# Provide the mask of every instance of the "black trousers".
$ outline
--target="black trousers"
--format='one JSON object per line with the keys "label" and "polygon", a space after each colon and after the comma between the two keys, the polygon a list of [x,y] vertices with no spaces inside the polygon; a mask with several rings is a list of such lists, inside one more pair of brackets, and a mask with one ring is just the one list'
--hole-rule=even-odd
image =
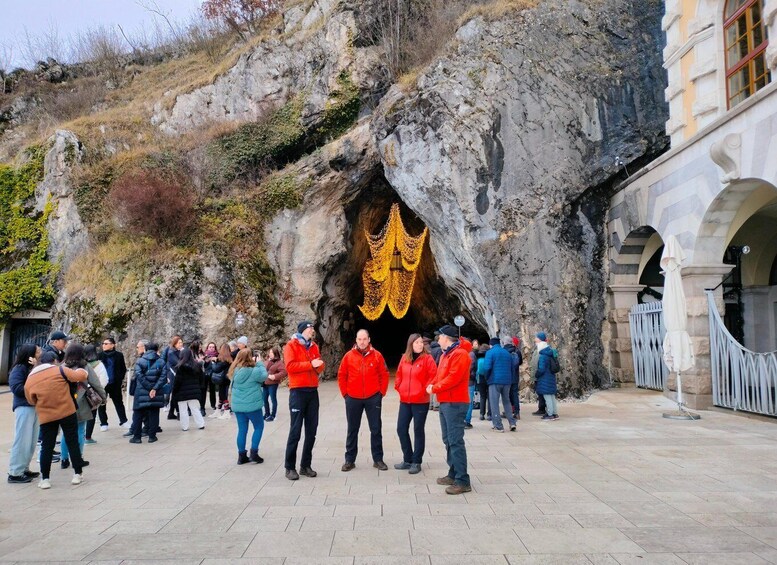
{"label": "black trousers", "polygon": [[216,388],[214,384],[210,379],[211,378],[207,378],[201,391],[200,407],[204,409],[209,395],[210,404],[212,409],[216,409]]}
{"label": "black trousers", "polygon": [[85,439],[91,439],[95,425],[98,411],[97,409],[92,410],[92,418],[87,423],[85,433]]}
{"label": "black trousers", "polygon": [[520,413],[520,405],[518,392],[519,392],[519,383],[512,383],[509,393],[510,400],[514,417]]}
{"label": "black trousers", "polygon": [[538,395],[538,411],[544,413],[546,412],[546,402],[544,396],[545,395]]}
{"label": "black trousers", "polygon": [[382,396],[379,392],[368,398],[364,399],[353,398],[349,396],[345,396],[345,402],[347,426],[345,462],[355,463],[358,451],[358,436],[363,413],[366,413],[370,432],[371,454],[374,462],[383,461],[382,428],[381,412],[382,406]]}
{"label": "black trousers", "polygon": [[305,436],[300,463],[301,468],[310,468],[312,461],[312,452],[315,441],[319,417],[319,397],[317,388],[297,388],[289,390],[290,427],[285,456],[285,469],[296,469],[297,449],[303,427],[305,431]]}
{"label": "black trousers", "polygon": [[69,453],[69,457],[73,465],[74,473],[81,474],[83,461],[78,438],[78,422],[76,414],[74,413],[62,419],[40,425],[40,429],[42,437],[42,442],[40,456],[40,467],[42,479],[48,479],[50,475],[52,457],[57,436],[60,428],[62,429],[63,439],[66,443]]}
{"label": "black trousers", "polygon": [[[425,424],[429,410],[429,403],[414,404],[404,403],[400,403],[397,425],[397,430],[403,455],[403,462],[417,464],[421,465],[425,448]],[[414,435],[412,444],[410,439],[409,428],[412,420]]]}
{"label": "black trousers", "polygon": [[[120,425],[127,421],[126,410],[123,402],[122,387],[122,381],[110,383],[105,386],[105,391],[113,402],[119,421]],[[104,404],[98,407],[99,419],[101,425],[108,425],[108,418],[106,404]]]}
{"label": "black trousers", "polygon": [[489,389],[487,383],[485,380],[477,384],[478,389],[480,394],[480,413],[481,417],[485,417],[488,412],[490,418],[490,410],[488,410]]}
{"label": "black trousers", "polygon": [[142,429],[145,420],[149,439],[156,437],[159,426],[159,414],[160,408],[155,407],[133,409],[133,419],[131,427],[131,430],[135,439],[141,439]]}

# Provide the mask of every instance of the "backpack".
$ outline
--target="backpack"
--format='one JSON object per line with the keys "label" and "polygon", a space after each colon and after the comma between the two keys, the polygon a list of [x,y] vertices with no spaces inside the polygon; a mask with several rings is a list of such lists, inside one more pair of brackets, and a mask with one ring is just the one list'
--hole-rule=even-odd
{"label": "backpack", "polygon": [[561,369],[558,357],[558,353],[556,349],[552,349],[553,354],[550,358],[550,364],[549,368],[551,373],[555,374],[559,373]]}

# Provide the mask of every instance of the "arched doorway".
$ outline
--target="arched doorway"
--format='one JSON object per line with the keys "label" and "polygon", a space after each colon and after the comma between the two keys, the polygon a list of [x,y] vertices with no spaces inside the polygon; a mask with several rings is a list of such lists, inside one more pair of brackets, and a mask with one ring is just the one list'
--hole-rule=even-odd
{"label": "arched doorway", "polygon": [[382,352],[389,366],[396,366],[406,346],[408,335],[417,332],[433,337],[434,331],[443,325],[452,323],[455,316],[461,314],[467,321],[462,330],[462,335],[483,340],[489,337],[484,328],[439,275],[429,243],[434,234],[430,233],[426,241],[416,276],[409,310],[403,318],[395,319],[387,309],[377,320],[369,321],[361,313],[358,306],[364,304],[364,292],[362,278],[364,266],[370,256],[365,233],[377,234],[386,223],[393,203],[399,205],[402,222],[409,233],[415,235],[423,232],[424,224],[400,199],[384,179],[378,179],[346,209],[346,218],[350,229],[347,254],[333,265],[324,283],[325,295],[316,307],[320,319],[328,320],[330,328],[339,328],[320,337],[326,340],[327,349],[339,360],[344,352],[353,346],[357,329],[365,328],[369,331],[373,345]]}

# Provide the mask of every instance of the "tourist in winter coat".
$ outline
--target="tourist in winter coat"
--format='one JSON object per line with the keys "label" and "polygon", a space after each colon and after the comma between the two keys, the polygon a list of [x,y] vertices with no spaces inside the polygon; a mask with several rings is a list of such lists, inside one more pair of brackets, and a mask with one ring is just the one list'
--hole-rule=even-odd
{"label": "tourist in winter coat", "polygon": [[9,374],[9,386],[13,396],[12,409],[14,413],[14,438],[10,454],[8,478],[8,483],[28,483],[41,474],[30,471],[29,466],[35,451],[39,430],[39,423],[35,408],[27,401],[24,389],[26,381],[31,370],[38,362],[41,354],[41,348],[31,343],[25,343],[19,348],[12,368]]}
{"label": "tourist in winter coat", "polygon": [[[325,364],[320,354],[318,346],[313,340],[315,336],[314,324],[308,320],[298,323],[297,331],[284,347],[283,356],[288,374],[289,390],[290,427],[285,456],[286,479],[299,480],[299,474],[314,478],[317,474],[312,468],[312,451],[318,426],[319,408],[319,397],[318,393],[319,375],[325,370]],[[305,437],[300,464],[300,473],[296,472],[297,448],[304,425]]]}
{"label": "tourist in winter coat", "polygon": [[[434,340],[429,343],[429,350],[436,364],[439,365],[440,359],[442,355],[442,350],[438,341],[440,335],[436,335]],[[439,407],[439,403],[437,398],[435,394],[430,394],[430,409],[436,411]]]}
{"label": "tourist in winter coat", "polygon": [[100,384],[105,394],[104,402],[97,409],[91,410],[92,416],[87,422],[85,433],[85,444],[93,444],[98,443],[92,437],[97,417],[98,417],[99,408],[102,408],[107,400],[108,394],[105,388],[108,384],[109,380],[107,370],[104,365],[99,359],[99,354],[96,346],[91,344],[84,347],[84,352],[85,358],[89,366],[97,376]]}
{"label": "tourist in winter coat", "polygon": [[513,360],[513,371],[509,396],[511,405],[513,410],[513,416],[516,420],[520,420],[520,406],[519,393],[520,371],[520,366],[523,360],[519,345],[521,340],[513,336],[510,341],[505,344],[504,348],[510,353]]}
{"label": "tourist in winter coat", "polygon": [[[80,383],[77,387],[77,396],[76,400],[77,410],[76,414],[78,425],[78,441],[82,458],[82,466],[88,466],[89,462],[84,459],[85,434],[88,422],[94,420],[94,414],[86,398],[86,387],[92,387],[104,402],[107,397],[98,376],[87,360],[84,347],[79,344],[71,343],[66,350],[63,365],[70,368],[84,367],[88,374],[86,383]],[[61,447],[61,468],[66,469],[70,467],[69,450],[66,442]],[[96,349],[92,346],[91,355],[96,358]]]}
{"label": "tourist in winter coat", "polygon": [[[263,363],[255,364],[252,350],[245,348],[239,352],[229,371],[229,376],[231,380],[230,395],[230,405],[236,417],[238,426],[237,438],[238,458],[237,465],[249,462],[262,463],[264,459],[259,456],[258,452],[264,426],[262,411],[263,403],[262,385],[267,377],[267,371]],[[246,449],[246,443],[249,421],[253,427],[249,459]]]}
{"label": "tourist in winter coat", "polygon": [[538,352],[538,365],[536,375],[536,391],[538,395],[543,395],[546,406],[546,414],[541,418],[544,420],[555,420],[559,419],[556,399],[557,387],[556,376],[551,370],[551,358],[556,353],[548,345],[546,341],[546,336],[544,332],[540,332],[536,335],[535,342],[536,348]]}
{"label": "tourist in winter coat", "polygon": [[366,414],[370,431],[371,453],[374,467],[380,470],[389,469],[383,460],[382,427],[382,400],[387,391],[389,378],[388,368],[382,354],[371,346],[369,333],[363,329],[357,332],[355,346],[343,356],[338,372],[338,384],[345,403],[347,426],[345,460],[341,470],[345,472],[355,469],[355,462],[358,451],[358,435],[363,414]]}
{"label": "tourist in winter coat", "polygon": [[208,399],[212,410],[216,410],[216,392],[218,388],[214,383],[211,377],[212,375],[213,364],[217,359],[219,354],[217,346],[214,342],[209,342],[206,347],[203,358],[203,370],[205,379],[202,400],[203,405]]}
{"label": "tourist in winter coat", "polygon": [[[395,464],[394,468],[400,470],[408,470],[410,474],[420,473],[425,449],[425,424],[429,410],[429,395],[425,390],[436,375],[437,366],[432,357],[425,349],[423,338],[417,333],[409,335],[406,350],[401,359],[396,373],[395,386],[400,398],[400,404],[397,425],[397,430],[403,455],[402,463]],[[414,433],[412,443],[408,431],[412,420]]]}
{"label": "tourist in winter coat", "polygon": [[437,479],[437,484],[447,485],[446,493],[454,495],[471,491],[470,478],[467,472],[467,460],[464,436],[464,420],[469,400],[468,386],[471,343],[458,337],[458,328],[447,324],[440,329],[439,343],[443,351],[435,377],[427,389],[427,393],[437,393],[440,404],[440,420],[442,436],[446,451],[449,470],[447,475]]}
{"label": "tourist in winter coat", "polygon": [[181,429],[186,432],[189,428],[189,411],[193,417],[198,429],[204,429],[205,423],[199,405],[204,377],[202,368],[197,361],[191,348],[186,348],[182,350],[179,362],[175,369],[176,375],[171,395],[176,399]]}
{"label": "tourist in winter coat", "polygon": [[491,418],[489,399],[489,387],[486,375],[483,369],[485,360],[485,355],[491,347],[485,343],[480,345],[476,353],[476,381],[480,397],[480,420],[483,421],[486,417]]}
{"label": "tourist in winter coat", "polygon": [[[126,414],[126,410],[123,400],[122,384],[126,376],[127,368],[123,354],[115,349],[116,342],[113,337],[108,337],[103,340],[102,347],[102,351],[98,357],[105,367],[108,377],[108,383],[104,388],[114,405],[119,421],[119,426],[127,429],[130,425]],[[107,411],[105,403],[98,408],[98,412],[100,423],[100,430],[105,433],[109,428]]]}
{"label": "tourist in winter coat", "polygon": [[169,344],[163,350],[160,355],[165,367],[166,383],[165,399],[168,412],[167,419],[177,419],[177,402],[172,394],[172,389],[174,385],[177,365],[180,361],[181,352],[184,348],[184,342],[180,336],[176,335],[170,339]]}
{"label": "tourist in winter coat", "polygon": [[219,355],[211,364],[210,378],[213,383],[218,389],[218,398],[217,411],[210,415],[211,419],[222,415],[228,418],[229,414],[228,393],[230,382],[228,375],[229,368],[234,360],[231,355],[228,344],[222,344],[219,350]]}
{"label": "tourist in winter coat", "polygon": [[483,369],[486,375],[489,386],[489,402],[491,409],[493,429],[498,432],[504,432],[502,420],[499,409],[499,401],[501,398],[511,431],[516,431],[516,421],[514,417],[509,397],[510,388],[513,376],[513,359],[509,352],[502,347],[499,338],[493,337],[489,343],[491,347],[486,354]]}
{"label": "tourist in winter coat", "polygon": [[24,386],[25,394],[28,403],[35,407],[40,424],[41,434],[40,466],[41,472],[40,489],[47,489],[51,487],[49,479],[52,457],[58,432],[61,427],[64,442],[68,445],[74,473],[71,483],[75,485],[82,483],[82,459],[78,440],[76,406],[72,388],[77,383],[87,381],[88,372],[82,367],[74,369],[42,362],[31,370]]}
{"label": "tourist in winter coat", "polygon": [[143,346],[145,351],[136,363],[134,368],[133,417],[132,428],[133,436],[128,442],[137,444],[142,443],[141,437],[143,421],[145,417],[148,436],[148,442],[153,443],[157,441],[157,431],[159,427],[159,412],[165,403],[163,390],[167,377],[165,373],[165,364],[158,354],[158,344],[151,342],[138,344]]}
{"label": "tourist in winter coat", "polygon": [[55,359],[54,363],[59,364],[63,361],[67,344],[70,338],[65,333],[60,330],[56,330],[50,334],[49,341],[42,347],[42,353],[52,353],[55,355]]}
{"label": "tourist in winter coat", "polygon": [[474,394],[477,387],[477,349],[479,345],[478,341],[473,339],[472,344],[473,349],[469,352],[470,362],[470,368],[468,386],[470,401],[469,407],[465,417],[465,429],[472,429],[473,427],[471,423],[472,414],[474,407]]}
{"label": "tourist in winter coat", "polygon": [[281,354],[281,348],[275,345],[268,353],[268,357],[265,364],[268,374],[267,379],[263,385],[264,393],[264,417],[265,421],[273,421],[277,413],[277,392],[279,384],[287,377],[287,372]]}

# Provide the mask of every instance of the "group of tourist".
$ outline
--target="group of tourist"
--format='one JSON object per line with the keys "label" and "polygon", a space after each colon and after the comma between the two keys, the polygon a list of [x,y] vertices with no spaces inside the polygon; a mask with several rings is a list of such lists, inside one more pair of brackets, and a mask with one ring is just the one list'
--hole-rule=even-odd
{"label": "group of tourist", "polygon": [[[160,353],[157,342],[139,340],[128,393],[133,396],[131,426],[121,396],[127,366],[112,337],[104,340],[99,354],[96,347],[70,343],[64,332],[54,332],[44,349],[28,343],[20,348],[9,378],[14,397],[15,433],[7,482],[26,483],[40,475],[40,488],[50,488],[50,471],[58,432],[62,429],[62,468],[74,467],[73,484],[82,483],[84,444],[95,443],[92,433],[98,413],[102,432],[109,429],[105,402],[110,397],[129,443],[139,444],[145,435],[149,444],[158,441],[160,410],[167,409],[169,419],[178,419],[182,430],[189,431],[191,419],[199,430],[205,429],[205,408],[209,399],[213,417],[237,419],[237,464],[264,462],[258,452],[265,424],[277,416],[277,386],[288,376],[290,423],[284,462],[286,479],[317,476],[311,465],[319,417],[318,379],[326,367],[315,339],[315,324],[304,320],[284,347],[270,348],[265,359],[249,348],[246,335],[220,346],[209,342],[203,350],[197,341],[185,346],[182,337],[175,335]],[[396,373],[394,387],[400,397],[397,431],[404,459],[393,468],[419,474],[425,450],[425,425],[429,410],[438,410],[449,473],[436,481],[452,495],[471,491],[464,436],[471,423],[476,389],[480,397],[480,419],[490,418],[493,430],[504,433],[502,417],[506,417],[511,431],[515,431],[521,414],[518,398],[518,372],[522,359],[517,337],[503,343],[495,337],[486,345],[460,337],[458,328],[448,325],[441,327],[434,341],[417,333],[410,335]],[[355,469],[358,450],[358,434],[364,414],[367,418],[373,467],[385,472],[382,432],[382,401],[387,393],[390,377],[383,355],[372,346],[368,331],[358,330],[354,346],[342,357],[337,374],[339,388],[345,402],[347,428],[343,473]],[[541,402],[537,414],[548,420],[558,419],[555,399],[558,364],[555,350],[548,346],[544,332],[537,333],[530,368]],[[37,443],[40,447],[40,473],[32,472],[29,467]],[[305,430],[301,456],[297,467],[297,450]],[[254,429],[247,448],[249,425]],[[500,399],[505,412],[499,412]]]}

